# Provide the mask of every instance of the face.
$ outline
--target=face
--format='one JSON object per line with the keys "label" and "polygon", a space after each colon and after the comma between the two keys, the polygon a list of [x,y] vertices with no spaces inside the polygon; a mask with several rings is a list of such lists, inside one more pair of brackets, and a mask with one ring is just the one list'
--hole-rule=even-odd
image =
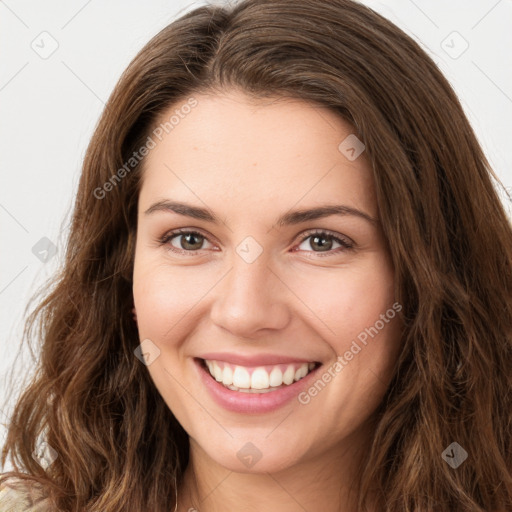
{"label": "face", "polygon": [[[196,95],[193,109],[175,105],[161,118],[167,121],[177,110],[183,113],[172,130],[152,132],[155,146],[146,157],[139,202],[133,289],[140,339],[147,355],[146,366],[159,393],[190,436],[192,444],[214,462],[234,471],[274,472],[335,450],[360,432],[380,402],[387,387],[399,347],[398,305],[394,299],[394,272],[380,224],[372,173],[364,151],[358,156],[359,144],[351,127],[330,110],[297,99],[252,100],[240,92],[229,91],[222,95]],[[251,458],[260,458],[252,469]]]}

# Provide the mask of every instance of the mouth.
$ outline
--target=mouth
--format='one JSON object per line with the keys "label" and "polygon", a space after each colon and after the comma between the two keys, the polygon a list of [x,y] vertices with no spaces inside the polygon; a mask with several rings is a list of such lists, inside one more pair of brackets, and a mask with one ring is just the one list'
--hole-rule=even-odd
{"label": "mouth", "polygon": [[225,388],[232,391],[251,394],[262,394],[275,392],[288,387],[301,380],[321,366],[321,363],[316,361],[306,362],[298,362],[256,366],[244,366],[232,364],[224,361],[204,359],[196,358],[196,361],[210,377]]}

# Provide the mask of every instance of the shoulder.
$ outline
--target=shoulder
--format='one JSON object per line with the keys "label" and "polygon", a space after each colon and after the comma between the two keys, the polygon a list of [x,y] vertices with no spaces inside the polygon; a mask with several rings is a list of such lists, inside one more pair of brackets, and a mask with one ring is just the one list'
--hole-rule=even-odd
{"label": "shoulder", "polygon": [[17,478],[11,477],[0,484],[0,512],[50,512],[48,501],[45,497],[42,486],[36,482],[31,482]]}

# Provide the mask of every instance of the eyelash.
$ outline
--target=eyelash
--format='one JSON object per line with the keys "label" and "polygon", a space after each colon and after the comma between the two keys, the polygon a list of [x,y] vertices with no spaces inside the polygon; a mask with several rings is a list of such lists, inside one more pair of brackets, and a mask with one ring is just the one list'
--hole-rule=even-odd
{"label": "eyelash", "polygon": [[[309,238],[315,235],[324,235],[324,237],[340,243],[341,247],[331,250],[323,252],[319,251],[309,251],[321,257],[326,256],[331,256],[338,253],[352,250],[354,248],[354,244],[348,239],[341,238],[328,230],[310,230],[305,233],[298,245],[300,245]],[[196,235],[206,240],[209,240],[206,236],[197,231],[183,228],[171,231],[165,234],[158,242],[160,246],[168,245],[168,250],[175,253],[187,255],[200,252],[200,250],[189,250],[179,249],[171,245],[170,242],[176,235],[182,235],[187,234]]]}

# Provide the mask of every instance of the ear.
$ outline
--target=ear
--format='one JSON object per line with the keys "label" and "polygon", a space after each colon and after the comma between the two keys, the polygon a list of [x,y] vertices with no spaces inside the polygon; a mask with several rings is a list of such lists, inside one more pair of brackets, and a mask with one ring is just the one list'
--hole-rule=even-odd
{"label": "ear", "polygon": [[137,322],[137,316],[135,306],[133,309],[132,307],[132,312],[133,320],[134,320],[136,324]]}

